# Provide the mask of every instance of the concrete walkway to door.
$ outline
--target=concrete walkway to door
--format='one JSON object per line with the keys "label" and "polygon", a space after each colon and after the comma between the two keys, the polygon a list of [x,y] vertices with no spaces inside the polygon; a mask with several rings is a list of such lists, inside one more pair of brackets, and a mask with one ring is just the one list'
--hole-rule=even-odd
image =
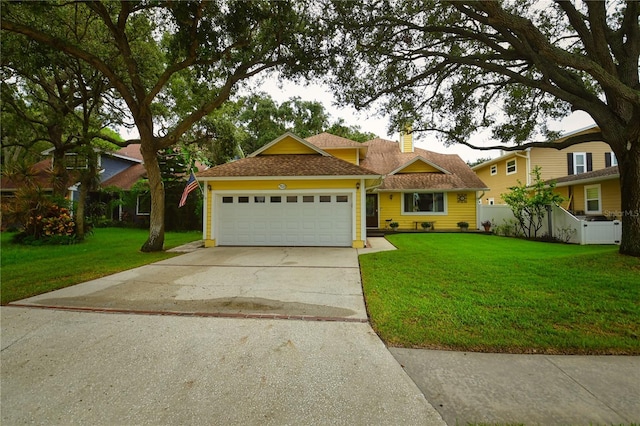
{"label": "concrete walkway to door", "polygon": [[369,326],[363,301],[356,249],[311,248],[205,248],[164,261],[28,299],[0,308],[2,321],[1,360],[1,424],[33,423],[64,424],[237,424],[248,425],[315,424],[444,424],[442,419]]}

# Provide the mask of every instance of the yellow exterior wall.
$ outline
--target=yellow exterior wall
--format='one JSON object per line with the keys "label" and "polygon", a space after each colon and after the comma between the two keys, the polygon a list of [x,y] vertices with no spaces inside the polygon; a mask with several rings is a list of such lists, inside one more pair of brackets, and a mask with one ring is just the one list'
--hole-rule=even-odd
{"label": "yellow exterior wall", "polygon": [[413,140],[413,136],[410,129],[409,128],[407,132],[401,132],[400,135],[400,148],[401,152],[407,153],[414,152]]}
{"label": "yellow exterior wall", "polygon": [[357,165],[359,164],[358,159],[358,150],[354,148],[355,149],[327,149],[324,151],[335,157],[351,163]]}
{"label": "yellow exterior wall", "polygon": [[609,145],[603,142],[589,142],[572,146],[559,151],[554,149],[546,148],[534,148],[530,150],[531,166],[532,170],[536,166],[541,167],[541,175],[543,180],[556,179],[568,175],[567,153],[583,152],[588,153],[592,153],[592,170],[597,170],[605,168],[605,153],[612,151]]}
{"label": "yellow exterior wall", "polygon": [[[361,214],[363,210],[361,203],[361,189],[356,189],[356,184],[361,182],[359,179],[298,180],[290,179],[279,179],[277,180],[235,180],[213,181],[205,181],[205,188],[207,188],[207,199],[206,210],[204,216],[206,219],[205,229],[207,238],[211,236],[213,217],[212,206],[213,208],[213,197],[212,193],[218,191],[273,191],[274,193],[281,192],[284,194],[288,191],[297,191],[312,190],[316,191],[327,190],[333,191],[342,189],[346,191],[356,191],[353,200],[355,204],[355,240],[353,240],[352,247],[357,248],[362,248],[365,244],[365,238],[362,232],[362,221]],[[205,247],[215,246],[215,239],[205,238]],[[280,184],[287,185],[285,190],[279,189]]]}
{"label": "yellow exterior wall", "polygon": [[[513,155],[494,163],[497,167],[497,174],[492,176],[491,173],[491,165],[487,165],[481,168],[475,170],[476,175],[490,188],[482,197],[482,204],[489,204],[488,199],[493,198],[495,204],[505,204],[500,195],[509,192],[510,187],[517,185],[518,180],[523,183],[527,183],[527,159],[522,157]],[[507,176],[507,170],[506,163],[514,159],[516,160],[516,172]]]}
{"label": "yellow exterior wall", "polygon": [[260,153],[260,155],[266,155],[289,154],[319,154],[315,150],[303,144],[291,137],[286,137],[271,147]]}
{"label": "yellow exterior wall", "polygon": [[[571,210],[576,211],[581,211],[586,212],[585,197],[585,186],[600,185],[601,199],[601,210],[603,215],[608,216],[614,216],[620,219],[621,213],[621,198],[620,183],[619,179],[610,179],[604,181],[581,184],[571,186],[572,196]],[[560,190],[565,190],[564,196],[568,198],[568,187],[556,188],[556,192],[560,193]],[[565,208],[567,203],[562,203]]]}
{"label": "yellow exterior wall", "polygon": [[432,173],[434,172],[439,173],[443,173],[431,165],[419,160],[414,162],[408,166],[397,172],[398,174],[407,173],[425,173],[423,172]]}
{"label": "yellow exterior wall", "polygon": [[[380,193],[379,198],[379,222],[383,228],[387,219],[393,219],[393,222],[399,222],[399,229],[415,229],[416,226],[414,222],[419,222],[417,227],[418,231],[422,229],[420,225],[421,222],[435,222],[434,226],[436,230],[457,229],[457,222],[462,221],[468,222],[471,229],[475,229],[476,219],[476,200],[474,192],[461,192],[452,192],[446,193],[447,201],[447,215],[426,215],[402,214],[402,201],[403,193]],[[458,202],[458,194],[466,194],[467,198],[466,203]]]}

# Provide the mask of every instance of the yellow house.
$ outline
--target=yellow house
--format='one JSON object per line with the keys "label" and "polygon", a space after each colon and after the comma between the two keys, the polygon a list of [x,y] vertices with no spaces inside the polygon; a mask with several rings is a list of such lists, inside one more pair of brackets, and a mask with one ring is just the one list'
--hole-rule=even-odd
{"label": "yellow house", "polygon": [[621,210],[621,197],[620,178],[618,165],[577,175],[571,175],[556,179],[556,192],[563,196],[566,200],[563,206],[575,215],[590,217],[599,216],[612,220],[621,218],[623,214]]}
{"label": "yellow house", "polygon": [[429,221],[442,228],[455,228],[458,221],[476,223],[476,191],[487,188],[457,155],[445,155],[414,148],[411,135],[403,135],[401,143],[376,139],[363,144],[325,133],[304,139],[290,133],[286,133],[245,158],[209,169],[197,174],[205,189],[203,225],[203,236],[206,246],[227,245],[291,246],[345,246],[360,248],[365,246],[368,228],[384,228],[392,221],[399,222],[400,228],[415,229],[420,222]]}
{"label": "yellow house", "polygon": [[[568,176],[578,175],[617,165],[615,156],[607,143],[598,141],[578,144],[559,150],[551,148],[530,148],[525,150],[511,151],[497,158],[482,163],[471,168],[482,181],[487,183],[490,189],[483,194],[480,200],[482,204],[504,204],[501,195],[508,192],[510,188],[517,185],[519,181],[528,185],[531,185],[531,173],[536,166],[541,167],[541,178],[546,181]],[[599,128],[595,125],[590,127],[569,133],[555,141],[559,143],[571,136],[599,132]]]}

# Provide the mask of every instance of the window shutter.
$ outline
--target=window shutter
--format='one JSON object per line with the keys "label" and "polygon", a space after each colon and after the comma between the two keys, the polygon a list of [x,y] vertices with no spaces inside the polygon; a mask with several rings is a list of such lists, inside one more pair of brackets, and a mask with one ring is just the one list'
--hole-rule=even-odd
{"label": "window shutter", "polygon": [[605,167],[611,167],[611,154],[610,152],[606,152],[605,155]]}
{"label": "window shutter", "polygon": [[573,159],[574,161],[573,153],[567,153],[567,158],[568,170],[567,174],[569,175],[573,175],[574,173],[574,168]]}
{"label": "window shutter", "polygon": [[592,153],[588,153],[586,154],[587,160],[587,167],[586,171],[588,172],[592,171]]}

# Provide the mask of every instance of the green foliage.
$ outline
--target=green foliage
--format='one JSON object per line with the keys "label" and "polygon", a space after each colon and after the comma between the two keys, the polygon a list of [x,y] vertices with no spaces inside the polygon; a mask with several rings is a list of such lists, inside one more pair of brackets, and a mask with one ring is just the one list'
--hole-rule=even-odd
{"label": "green foliage", "polygon": [[521,233],[528,238],[536,238],[543,224],[547,209],[554,205],[558,205],[565,199],[554,192],[555,182],[547,183],[541,179],[541,168],[536,166],[531,173],[533,184],[530,186],[523,184],[519,181],[517,186],[511,188],[509,193],[501,195],[505,203],[509,205],[517,221],[516,233]]}
{"label": "green foliage", "polygon": [[[55,247],[15,244],[10,242],[15,234],[4,232],[0,234],[2,249],[1,264],[2,276],[0,292],[2,304],[87,281],[118,272],[169,258],[178,254],[163,252],[149,254],[140,252],[139,248],[146,235],[145,230],[121,228],[100,228],[93,231],[92,237],[76,244]],[[166,249],[197,240],[201,238],[201,232],[176,233],[168,232],[166,239]]]}
{"label": "green foliage", "polygon": [[640,354],[640,288],[637,284],[640,271],[640,259],[618,254],[616,246],[589,246],[554,244],[510,238],[502,238],[482,233],[420,233],[416,234],[395,234],[386,236],[398,250],[359,256],[364,291],[372,326],[388,346],[417,347],[467,351],[568,354]]}

